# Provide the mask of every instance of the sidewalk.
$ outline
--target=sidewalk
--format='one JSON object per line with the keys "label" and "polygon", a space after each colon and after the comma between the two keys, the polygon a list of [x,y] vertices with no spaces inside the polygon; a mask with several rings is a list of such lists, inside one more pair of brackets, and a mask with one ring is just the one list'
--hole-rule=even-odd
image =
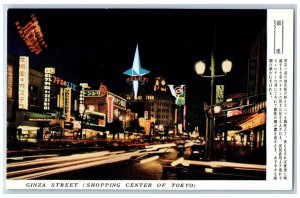
{"label": "sidewalk", "polygon": [[241,163],[260,164],[265,165],[266,163],[266,148],[251,148],[250,146],[236,145],[232,144],[228,144],[226,154],[225,153],[223,145],[216,145],[213,154],[213,160],[220,161],[224,161]]}

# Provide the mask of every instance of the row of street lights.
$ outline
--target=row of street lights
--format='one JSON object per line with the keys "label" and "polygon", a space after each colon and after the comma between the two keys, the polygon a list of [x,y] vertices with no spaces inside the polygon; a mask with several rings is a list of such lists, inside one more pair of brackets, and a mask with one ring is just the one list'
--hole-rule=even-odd
{"label": "row of street lights", "polygon": [[218,113],[221,111],[220,106],[214,105],[214,80],[215,78],[224,76],[231,71],[232,67],[232,62],[228,60],[227,59],[222,62],[222,69],[224,73],[224,74],[220,75],[216,75],[215,72],[215,60],[213,51],[212,50],[211,59],[211,64],[210,69],[211,73],[209,76],[203,75],[205,71],[206,67],[206,65],[202,60],[198,61],[195,65],[195,69],[196,73],[202,77],[211,79],[211,91],[210,106],[207,106],[206,102],[205,104],[204,102],[204,108],[206,116],[206,143],[205,156],[207,160],[212,160],[213,141],[214,137],[215,123],[215,118],[214,113]]}

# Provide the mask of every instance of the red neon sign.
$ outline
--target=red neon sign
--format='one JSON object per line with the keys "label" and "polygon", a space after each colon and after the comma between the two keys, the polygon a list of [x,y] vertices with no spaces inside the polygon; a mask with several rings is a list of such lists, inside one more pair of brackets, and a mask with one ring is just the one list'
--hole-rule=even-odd
{"label": "red neon sign", "polygon": [[108,95],[107,98],[107,109],[108,107],[107,112],[107,121],[108,123],[112,123],[113,121],[113,103],[115,98],[111,95]]}
{"label": "red neon sign", "polygon": [[15,24],[21,37],[30,50],[32,52],[38,55],[39,54],[42,52],[43,48],[47,48],[47,47],[46,41],[45,43],[41,29],[41,28],[38,23],[38,21],[35,15],[33,13],[31,16],[32,21],[29,21],[25,26],[21,27],[20,22],[16,22]]}

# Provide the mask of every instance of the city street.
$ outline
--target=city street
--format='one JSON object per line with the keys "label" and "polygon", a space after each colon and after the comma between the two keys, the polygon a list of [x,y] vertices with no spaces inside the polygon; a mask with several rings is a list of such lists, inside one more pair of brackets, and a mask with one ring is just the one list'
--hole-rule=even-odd
{"label": "city street", "polygon": [[265,166],[261,165],[223,162],[219,161],[212,162],[208,162],[200,160],[189,160],[191,154],[190,147],[186,147],[183,154],[173,142],[169,144],[162,144],[147,146],[143,149],[139,148],[128,150],[124,150],[112,151],[106,150],[83,153],[75,153],[68,155],[55,154],[8,157],[7,174],[7,178],[14,180],[27,180],[31,179],[52,180],[146,180],[183,180],[187,179],[192,180],[237,179],[265,179]]}

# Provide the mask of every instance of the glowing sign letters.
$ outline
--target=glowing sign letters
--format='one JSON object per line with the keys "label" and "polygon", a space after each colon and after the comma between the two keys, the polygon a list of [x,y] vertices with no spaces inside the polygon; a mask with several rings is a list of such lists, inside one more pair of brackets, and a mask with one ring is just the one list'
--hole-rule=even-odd
{"label": "glowing sign letters", "polygon": [[19,97],[18,99],[19,109],[28,109],[28,92],[29,74],[29,58],[25,56],[20,56],[19,61]]}
{"label": "glowing sign letters", "polygon": [[77,90],[77,85],[76,85],[73,83],[71,83],[60,78],[55,76],[52,76],[52,83],[54,84],[61,85],[59,86],[70,88],[75,91]]}
{"label": "glowing sign letters", "polygon": [[9,98],[13,98],[13,67],[12,65],[8,65],[7,68],[7,97]]}
{"label": "glowing sign letters", "polygon": [[52,76],[55,72],[55,68],[50,67],[46,67],[44,70],[44,110],[50,110],[50,98],[51,86],[51,82]]}
{"label": "glowing sign letters", "polygon": [[30,50],[32,52],[38,55],[39,54],[42,52],[43,48],[47,48],[47,45],[45,41],[44,40],[42,32],[37,20],[36,16],[33,13],[31,16],[32,21],[28,22],[24,27],[21,27],[20,22],[16,22],[15,24],[21,37]]}
{"label": "glowing sign letters", "polygon": [[71,88],[65,88],[64,91],[64,113],[66,120],[64,121],[69,122],[70,122],[71,110]]}

